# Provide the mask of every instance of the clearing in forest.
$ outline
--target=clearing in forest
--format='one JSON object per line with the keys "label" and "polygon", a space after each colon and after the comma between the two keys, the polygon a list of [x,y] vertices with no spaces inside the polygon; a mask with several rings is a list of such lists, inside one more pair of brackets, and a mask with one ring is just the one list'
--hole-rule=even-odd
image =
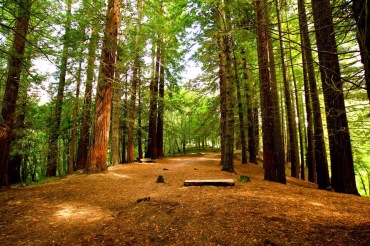
{"label": "clearing in forest", "polygon": [[[250,164],[242,165],[238,159],[234,160],[236,173],[220,172],[219,157],[215,152],[188,156],[160,159],[153,163],[136,163],[111,167],[107,174],[83,175],[74,174],[56,182],[43,185],[15,189],[1,190],[0,195],[0,245],[157,245],[321,245],[370,245],[370,200],[356,196],[318,190],[313,184],[288,177],[288,185],[263,181],[263,167]],[[235,186],[224,187],[210,186],[198,186],[184,187],[184,181],[188,179],[235,179]],[[246,183],[238,182],[239,176],[250,176],[250,181]],[[159,174],[164,177],[165,183],[155,183]]]}

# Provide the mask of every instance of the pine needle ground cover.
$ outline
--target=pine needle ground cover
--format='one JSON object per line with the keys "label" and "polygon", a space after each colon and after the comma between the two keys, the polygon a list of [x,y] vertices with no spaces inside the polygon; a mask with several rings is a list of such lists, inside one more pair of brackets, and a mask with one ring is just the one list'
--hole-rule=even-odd
{"label": "pine needle ground cover", "polygon": [[[0,191],[0,245],[7,245],[370,245],[370,199],[318,190],[316,185],[288,177],[288,185],[263,181],[263,167],[252,164],[242,165],[238,159],[235,160],[235,173],[221,172],[218,153],[159,159],[154,163],[136,163],[111,167],[106,174],[87,175],[75,174],[56,182],[37,186],[4,190]],[[226,187],[208,186],[184,187],[185,179],[235,179],[235,186]],[[250,181],[245,183],[237,181],[240,176],[250,176]],[[166,183],[155,183],[159,174],[164,177]]]}

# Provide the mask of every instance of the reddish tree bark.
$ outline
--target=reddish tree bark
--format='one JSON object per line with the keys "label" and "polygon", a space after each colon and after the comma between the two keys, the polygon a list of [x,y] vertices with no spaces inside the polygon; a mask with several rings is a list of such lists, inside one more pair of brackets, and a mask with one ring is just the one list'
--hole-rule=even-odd
{"label": "reddish tree bark", "polygon": [[120,12],[120,0],[109,0],[107,11],[107,18],[105,26],[104,38],[102,48],[100,71],[95,102],[95,114],[93,123],[92,140],[89,154],[89,159],[85,171],[87,173],[96,173],[105,172],[107,168],[107,155],[110,126],[110,119],[112,99],[112,89],[115,69],[115,65],[118,28]]}

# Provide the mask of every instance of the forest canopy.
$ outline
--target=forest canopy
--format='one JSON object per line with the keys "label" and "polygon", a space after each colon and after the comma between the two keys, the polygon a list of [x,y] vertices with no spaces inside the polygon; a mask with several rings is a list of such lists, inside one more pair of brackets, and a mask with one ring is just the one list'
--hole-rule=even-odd
{"label": "forest canopy", "polygon": [[132,162],[145,158],[157,159],[172,155],[185,154],[189,151],[221,151],[220,170],[234,172],[233,159],[237,154],[245,165],[259,164],[264,166],[264,180],[286,183],[286,175],[316,183],[318,188],[353,194],[370,195],[370,29],[370,2],[363,0],[213,0],[28,0],[14,0],[0,2],[0,186],[37,182],[48,177],[61,177],[79,170],[89,173],[105,172],[108,166]]}

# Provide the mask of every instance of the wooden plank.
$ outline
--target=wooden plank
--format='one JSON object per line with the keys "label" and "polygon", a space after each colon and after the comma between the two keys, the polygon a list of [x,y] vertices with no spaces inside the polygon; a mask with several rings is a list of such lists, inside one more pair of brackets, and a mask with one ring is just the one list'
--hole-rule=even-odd
{"label": "wooden plank", "polygon": [[209,179],[205,180],[185,180],[184,185],[185,186],[223,186],[235,186],[235,181],[232,179]]}
{"label": "wooden plank", "polygon": [[139,162],[142,163],[153,163],[156,161],[150,158],[143,158],[142,160],[141,158]]}

